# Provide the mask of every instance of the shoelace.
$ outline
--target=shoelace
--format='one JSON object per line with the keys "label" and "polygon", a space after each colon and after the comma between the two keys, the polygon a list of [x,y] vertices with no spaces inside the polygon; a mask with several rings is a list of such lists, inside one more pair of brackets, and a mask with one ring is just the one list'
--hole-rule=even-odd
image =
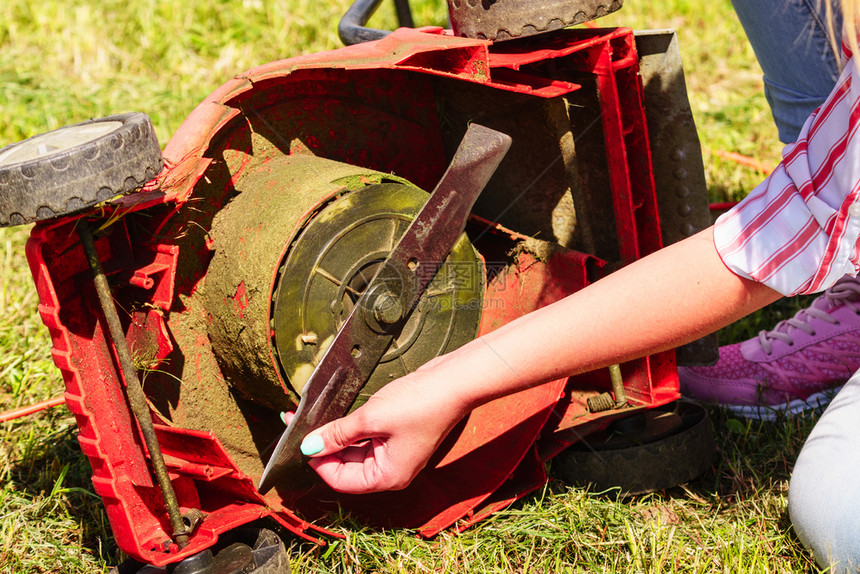
{"label": "shoelace", "polygon": [[[820,298],[814,301],[812,305],[797,312],[794,317],[780,322],[770,331],[761,331],[758,335],[758,342],[765,354],[770,355],[773,351],[771,340],[779,340],[793,347],[794,339],[789,333],[792,328],[797,329],[811,336],[815,336],[815,328],[809,323],[813,319],[818,319],[831,324],[836,324],[840,322],[827,312],[814,307]],[[852,308],[856,313],[860,314],[860,307],[853,300],[860,300],[860,283],[852,280],[838,283],[824,292],[821,297],[826,298],[831,304],[828,309],[839,306],[846,305]]]}

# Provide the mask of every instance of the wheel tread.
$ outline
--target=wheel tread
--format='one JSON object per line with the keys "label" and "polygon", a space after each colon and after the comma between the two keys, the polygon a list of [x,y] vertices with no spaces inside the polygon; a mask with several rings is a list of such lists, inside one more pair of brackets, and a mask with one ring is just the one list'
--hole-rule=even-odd
{"label": "wheel tread", "polygon": [[[149,119],[145,114],[134,112],[88,121],[77,125],[85,125],[95,122],[120,121],[123,125],[114,131],[66,150],[39,158],[0,166],[0,227],[39,221],[80,211],[100,202],[135,190],[157,175],[163,164],[160,147]],[[19,142],[0,151],[4,151],[24,142]]]}

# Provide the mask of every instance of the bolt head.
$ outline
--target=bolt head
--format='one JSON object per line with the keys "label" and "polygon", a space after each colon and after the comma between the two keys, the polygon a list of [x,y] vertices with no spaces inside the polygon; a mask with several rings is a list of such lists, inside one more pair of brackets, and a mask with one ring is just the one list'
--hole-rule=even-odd
{"label": "bolt head", "polygon": [[373,315],[375,320],[381,325],[391,325],[400,321],[403,317],[403,306],[399,298],[387,292],[383,292],[376,297],[373,304]]}

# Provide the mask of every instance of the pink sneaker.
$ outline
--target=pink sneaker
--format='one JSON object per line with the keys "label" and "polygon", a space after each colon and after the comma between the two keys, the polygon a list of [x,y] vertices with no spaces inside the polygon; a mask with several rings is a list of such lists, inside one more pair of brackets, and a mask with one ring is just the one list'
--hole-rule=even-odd
{"label": "pink sneaker", "polygon": [[722,405],[742,417],[763,420],[774,420],[779,412],[797,414],[809,409],[823,407],[860,366],[860,279],[843,278],[792,318],[781,322],[771,331],[761,331],[758,336],[744,342],[721,347],[719,361],[711,367],[680,367],[679,372],[682,393],[693,398]]}

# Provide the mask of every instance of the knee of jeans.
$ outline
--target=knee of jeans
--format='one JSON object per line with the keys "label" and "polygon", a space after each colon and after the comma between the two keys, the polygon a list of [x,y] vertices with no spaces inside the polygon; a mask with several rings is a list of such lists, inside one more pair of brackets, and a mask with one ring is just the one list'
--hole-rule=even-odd
{"label": "knee of jeans", "polygon": [[856,547],[857,537],[860,531],[860,501],[851,499],[853,490],[850,485],[835,484],[827,480],[826,473],[820,471],[828,466],[807,461],[796,466],[791,478],[788,500],[788,512],[795,533],[800,541],[812,554],[819,566],[834,574],[842,572],[856,572],[860,566],[860,553]]}
{"label": "knee of jeans", "polygon": [[788,499],[788,511],[791,522],[796,534],[803,544],[808,547],[812,546],[810,538],[814,538],[818,525],[818,517],[816,509],[821,508],[816,499],[818,490],[815,486],[814,482],[810,482],[811,477],[805,476],[801,470],[796,469],[791,478]]}

